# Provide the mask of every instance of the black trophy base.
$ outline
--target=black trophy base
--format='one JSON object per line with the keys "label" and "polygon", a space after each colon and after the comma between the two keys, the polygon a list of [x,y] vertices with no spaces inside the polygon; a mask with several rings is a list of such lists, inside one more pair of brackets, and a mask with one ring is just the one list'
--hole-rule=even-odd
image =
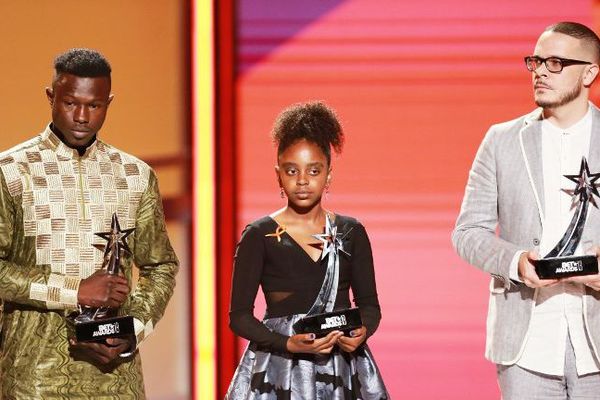
{"label": "black trophy base", "polygon": [[114,317],[101,319],[84,322],[76,322],[70,321],[72,326],[73,334],[72,336],[75,337],[78,342],[93,342],[104,341],[105,339],[123,337],[135,335],[133,316],[118,316]]}
{"label": "black trophy base", "polygon": [[349,332],[362,326],[362,322],[359,310],[358,308],[352,308],[350,309],[346,309],[314,315],[309,317],[305,317],[295,323],[293,327],[297,334],[310,333],[314,333],[317,338],[323,337],[335,330],[342,331],[347,336],[349,336]]}
{"label": "black trophy base", "polygon": [[583,256],[554,257],[535,260],[533,262],[536,272],[540,279],[558,279],[573,276],[577,276],[597,274],[598,272],[598,262],[596,256],[592,255],[587,255]]}

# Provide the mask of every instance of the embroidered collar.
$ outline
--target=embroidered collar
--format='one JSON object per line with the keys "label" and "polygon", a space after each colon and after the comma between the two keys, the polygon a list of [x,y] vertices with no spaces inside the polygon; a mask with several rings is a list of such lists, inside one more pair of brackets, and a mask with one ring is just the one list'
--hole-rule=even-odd
{"label": "embroidered collar", "polygon": [[77,150],[70,147],[63,143],[60,139],[51,129],[49,124],[44,131],[40,134],[42,144],[56,152],[60,156],[70,159],[85,159],[89,158],[93,159],[95,156],[97,151],[103,151],[105,147],[103,143],[97,138],[86,150],[84,154],[80,157]]}

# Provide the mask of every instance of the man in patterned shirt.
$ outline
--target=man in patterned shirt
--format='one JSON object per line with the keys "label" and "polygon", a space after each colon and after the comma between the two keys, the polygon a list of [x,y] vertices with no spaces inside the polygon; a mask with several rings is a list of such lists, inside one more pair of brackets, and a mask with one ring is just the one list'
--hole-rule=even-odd
{"label": "man in patterned shirt", "polygon": [[[4,302],[0,366],[3,398],[13,399],[82,398],[144,399],[144,390],[139,352],[135,350],[162,316],[173,291],[178,262],[167,236],[155,172],[144,162],[101,141],[97,136],[112,100],[110,65],[100,53],[87,49],[72,49],[56,58],[52,87],[45,89],[52,111],[52,121],[42,133],[28,141],[0,154],[0,296]],[[80,306],[103,307],[119,307],[120,313],[134,316],[135,337],[107,339],[105,343],[78,343],[68,338],[65,317]],[[117,213],[122,229],[136,228],[127,240],[133,254],[122,257],[123,276],[110,275],[101,269],[103,253],[93,246],[106,243],[94,233],[109,231],[112,213]],[[133,264],[140,270],[136,288],[130,290]]]}

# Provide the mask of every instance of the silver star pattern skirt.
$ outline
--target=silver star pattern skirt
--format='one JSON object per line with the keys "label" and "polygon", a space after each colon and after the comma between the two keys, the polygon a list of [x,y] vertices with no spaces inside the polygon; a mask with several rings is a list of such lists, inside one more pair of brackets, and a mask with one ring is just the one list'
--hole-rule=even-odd
{"label": "silver star pattern skirt", "polygon": [[[250,343],[244,353],[227,392],[225,400],[379,400],[390,399],[369,347],[365,344],[352,353],[342,351],[336,347],[331,354],[322,355],[279,353],[259,349],[254,343]],[[265,319],[263,323],[273,331],[289,336],[294,334],[292,325],[304,315],[294,315],[285,317]]]}

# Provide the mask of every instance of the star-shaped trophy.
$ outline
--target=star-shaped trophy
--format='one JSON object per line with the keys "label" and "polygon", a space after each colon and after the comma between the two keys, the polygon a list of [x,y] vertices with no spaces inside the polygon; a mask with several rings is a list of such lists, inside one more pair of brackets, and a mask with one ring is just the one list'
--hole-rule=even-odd
{"label": "star-shaped trophy", "polygon": [[303,318],[296,322],[293,326],[296,333],[314,333],[316,337],[322,337],[335,330],[342,331],[348,336],[352,330],[362,327],[361,315],[358,308],[354,308],[334,310],[338,287],[340,262],[339,257],[341,252],[350,257],[350,254],[344,250],[344,240],[351,230],[344,233],[338,232],[337,226],[326,213],[325,233],[311,235],[322,243],[322,249],[321,260],[328,258],[327,268],[321,289],[312,307]]}
{"label": "star-shaped trophy", "polygon": [[600,173],[591,174],[585,157],[583,157],[581,163],[579,175],[565,175],[565,177],[577,184],[577,185],[573,192],[574,202],[579,202],[590,201],[597,209],[598,206],[594,197],[595,196],[600,198],[600,194],[597,189],[595,182],[600,178]]}
{"label": "star-shaped trophy", "polygon": [[345,251],[343,247],[343,241],[348,234],[351,230],[343,234],[338,233],[338,229],[336,225],[332,222],[330,216],[326,215],[325,233],[312,235],[315,238],[321,242],[323,247],[321,257],[321,259],[325,259],[330,253],[334,253],[335,257],[339,257],[339,250],[348,256],[351,255]]}
{"label": "star-shaped trophy", "polygon": [[557,279],[572,276],[598,274],[598,263],[595,255],[573,256],[580,242],[587,217],[590,203],[595,207],[599,208],[595,197],[600,198],[600,194],[596,186],[596,182],[600,177],[600,173],[590,173],[587,161],[583,156],[581,163],[579,174],[575,175],[565,175],[565,177],[574,182],[576,186],[572,193],[575,211],[571,221],[564,235],[553,249],[543,258],[533,262],[538,276],[542,279]]}
{"label": "star-shaped trophy", "polygon": [[112,217],[110,231],[106,232],[95,233],[95,235],[105,239],[107,243],[104,248],[103,268],[110,274],[115,275],[119,273],[121,265],[120,262],[121,252],[131,254],[131,251],[125,239],[136,229],[132,228],[122,230],[119,223],[118,218],[115,212]]}
{"label": "star-shaped trophy", "polygon": [[[120,315],[118,309],[106,307],[92,307],[80,306],[79,311],[68,317],[72,329],[71,336],[75,337],[78,342],[103,341],[108,338],[134,335],[134,325],[132,316]],[[117,275],[121,269],[121,257],[123,253],[132,254],[126,239],[136,228],[121,229],[116,212],[112,216],[110,231],[97,233],[94,234],[108,241],[105,245],[93,245],[98,249],[104,251],[102,267],[108,274]]]}

